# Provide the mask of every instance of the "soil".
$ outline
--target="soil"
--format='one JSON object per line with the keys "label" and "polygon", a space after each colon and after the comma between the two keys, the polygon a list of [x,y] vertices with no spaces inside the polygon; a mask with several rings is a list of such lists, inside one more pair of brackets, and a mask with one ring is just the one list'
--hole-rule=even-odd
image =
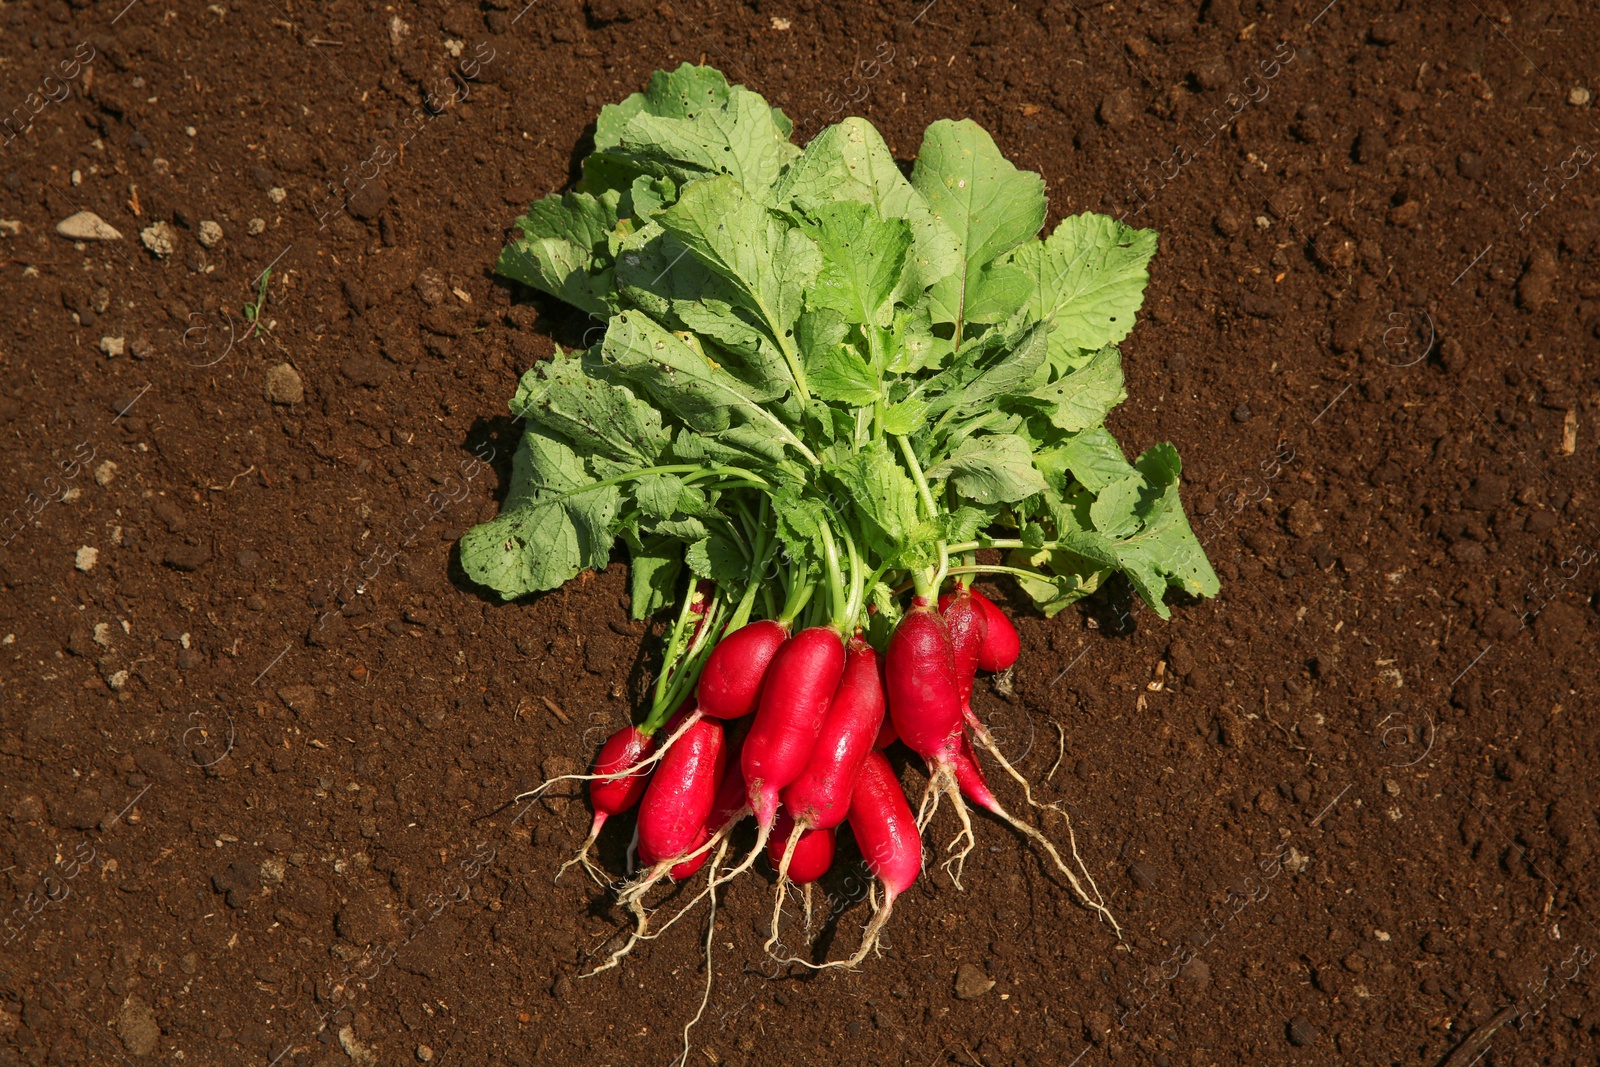
{"label": "soil", "polygon": [[[491,276],[495,257],[519,209],[569,181],[598,108],[683,60],[715,63],[795,116],[800,140],[847,111],[866,115],[906,159],[931,120],[970,115],[1051,186],[1052,217],[1094,208],[1162,231],[1144,318],[1125,345],[1129,397],[1112,423],[1130,453],[1169,438],[1184,454],[1190,512],[1223,578],[1222,595],[1157,620],[1119,587],[1048,622],[1012,601],[1025,645],[1008,690],[980,684],[977,705],[1046,800],[1070,812],[1079,848],[1125,930],[1120,944],[1002,824],[983,819],[961,893],[937,871],[899,902],[883,953],[854,973],[797,974],[762,962],[770,872],[726,893],[712,944],[716,980],[689,1059],[738,1064],[1563,1064],[1596,1063],[1597,654],[1600,247],[1592,77],[1600,20],[1574,3],[1076,3],[562,2],[177,4],[41,1],[0,6],[5,91],[3,385],[5,546],[0,551],[0,849],[7,933],[0,954],[0,1063],[668,1063],[704,987],[704,911],[594,979],[579,974],[625,919],[582,877],[551,881],[590,821],[581,798],[504,806],[542,775],[582,764],[638,704],[660,626],[629,623],[622,561],[558,592],[502,606],[470,587],[453,558],[460,531],[495,514],[515,434],[505,408],[517,374],[587,325]],[[858,858],[847,844],[815,903],[819,951],[848,949],[868,911]],[[122,239],[73,243],[55,225],[80,209],[97,213]],[[621,873],[627,819],[604,837],[601,861]],[[267,303],[254,322],[243,311],[270,265]]]}

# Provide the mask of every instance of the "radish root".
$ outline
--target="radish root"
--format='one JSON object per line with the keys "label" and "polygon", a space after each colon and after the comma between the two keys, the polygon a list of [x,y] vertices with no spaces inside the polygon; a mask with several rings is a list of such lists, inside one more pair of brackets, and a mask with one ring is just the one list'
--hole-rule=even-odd
{"label": "radish root", "polygon": [[960,848],[959,852],[945,861],[943,866],[958,891],[964,891],[961,881],[965,860],[975,847],[975,837],[968,809],[957,782],[952,763],[942,759],[937,762],[925,790],[916,821],[918,831],[924,831],[938,809],[941,797],[948,797],[961,823],[961,830],[946,847],[947,852]]}
{"label": "radish root", "polygon": [[603,873],[588,856],[600,833],[606,817],[597,812],[590,833],[577,854],[561,865],[553,881],[558,884],[568,869],[576,864],[581,864],[586,872],[597,885],[604,887],[608,881],[603,877]]}
{"label": "radish root", "polygon": [[863,932],[862,941],[855,953],[850,958],[817,964],[798,957],[780,958],[779,962],[787,964],[798,964],[813,970],[823,970],[835,968],[853,969],[861,964],[870,953],[880,951],[881,934],[890,917],[895,896],[886,889],[883,902],[880,907],[874,900],[874,911]]}
{"label": "radish root", "polygon": [[[1066,822],[1069,841],[1069,848],[1078,869],[1077,873],[1067,865],[1050,839],[1040,830],[1009,813],[997,800],[987,809],[1018,832],[1036,843],[1046,851],[1058,870],[1066,877],[1073,892],[1084,905],[1111,923],[1119,941],[1122,936],[1120,926],[1104,902],[1096,884],[1078,852],[1070,817],[1063,810],[1050,806],[1060,813]],[[1083,882],[1077,876],[1081,871]],[[1089,890],[1083,888],[1086,880]]]}
{"label": "radish root", "polygon": [[716,883],[715,872],[725,856],[727,845],[725,839],[719,846],[717,854],[709,865],[708,885],[701,895],[709,894],[711,898],[710,913],[705,944],[706,978],[702,999],[693,1018],[687,1022],[683,1030],[683,1052],[675,1064],[682,1064],[686,1067],[691,1049],[690,1034],[692,1027],[701,1019],[708,1004],[714,977],[712,954],[714,945],[715,923],[717,904],[715,893]]}
{"label": "radish root", "polygon": [[992,756],[1009,775],[1022,786],[1027,803],[1033,807],[1044,807],[1033,796],[1030,783],[1006,758],[999,749],[988,729],[974,718],[969,721],[972,737],[987,752]]}
{"label": "radish root", "polygon": [[[782,907],[786,899],[788,887],[788,870],[801,835],[804,831],[800,824],[795,824],[792,828],[779,867],[771,923],[771,933],[763,948],[769,956],[774,955],[772,949],[779,942]],[[809,896],[807,896],[807,926],[809,931]]]}

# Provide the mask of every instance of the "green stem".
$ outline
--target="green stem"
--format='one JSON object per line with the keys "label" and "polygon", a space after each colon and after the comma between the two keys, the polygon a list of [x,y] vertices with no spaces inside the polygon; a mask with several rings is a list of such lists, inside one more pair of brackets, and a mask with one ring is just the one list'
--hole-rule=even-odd
{"label": "green stem", "polygon": [[756,560],[744,592],[733,614],[728,621],[726,632],[730,633],[746,624],[752,612],[756,596],[762,591],[767,591],[770,600],[770,590],[766,586],[762,577],[778,546],[776,537],[767,540],[766,520],[768,501],[763,496],[757,533]]}
{"label": "green stem", "polygon": [[[704,477],[711,474],[724,474],[750,480],[757,487],[770,487],[770,483],[752,473],[739,468],[725,467],[708,468],[697,464],[676,464],[643,468],[600,480],[546,499],[540,503],[553,503],[587,492],[620,484],[654,474],[689,474]],[[687,484],[696,481],[696,477],[684,479]]]}
{"label": "green stem", "polygon": [[860,625],[864,596],[863,574],[864,566],[854,541],[847,528],[842,531],[849,560],[850,574],[849,592],[845,612],[845,628],[841,631],[848,636]]}
{"label": "green stem", "polygon": [[[907,464],[930,522],[937,522],[939,513],[925,477],[908,438],[902,435],[895,436]],[[930,577],[923,576],[917,585],[919,598],[928,596],[923,585],[931,583],[932,591],[935,596],[948,571],[948,549],[945,541],[941,539],[937,543],[939,554],[939,563],[935,573]]]}
{"label": "green stem", "polygon": [[[663,658],[662,671],[656,682],[651,712],[641,730],[647,734],[652,733],[655,727],[649,726],[657,719],[670,691],[673,678],[683,652],[684,636],[695,619],[693,608],[699,578],[691,573],[683,604],[673,626]],[[709,612],[709,604],[704,608]]]}
{"label": "green stem", "polygon": [[950,568],[948,574],[1007,574],[1020,577],[1025,577],[1048,582],[1057,581],[1056,577],[1037,570],[1001,565],[974,565]]}
{"label": "green stem", "polygon": [[791,593],[778,621],[787,628],[791,626],[812,598],[816,588],[815,583],[806,582],[802,583],[797,577],[791,589]]}
{"label": "green stem", "polygon": [[840,565],[838,549],[829,524],[824,518],[819,525],[824,547],[824,556],[826,565],[828,586],[827,591],[832,624],[843,633],[847,619],[848,599]]}

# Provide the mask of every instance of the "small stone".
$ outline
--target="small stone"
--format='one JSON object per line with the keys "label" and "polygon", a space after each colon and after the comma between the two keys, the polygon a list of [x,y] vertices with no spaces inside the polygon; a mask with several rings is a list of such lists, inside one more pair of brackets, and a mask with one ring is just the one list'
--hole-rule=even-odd
{"label": "small stone", "polygon": [[193,572],[198,570],[210,560],[211,552],[205,545],[190,545],[184,544],[170,547],[165,553],[163,561],[165,565],[183,572]]}
{"label": "small stone", "polygon": [[80,211],[62,220],[56,227],[57,233],[70,239],[106,241],[123,239],[121,233],[107,223],[95,213],[87,211]]}
{"label": "small stone", "polygon": [[88,546],[82,546],[77,551],[75,557],[75,568],[81,572],[88,572],[92,570],[98,561],[98,549]]}
{"label": "small stone", "polygon": [[1248,404],[1241,403],[1232,410],[1231,416],[1234,421],[1240,423],[1248,422],[1252,418],[1252,413]]}
{"label": "small stone", "polygon": [[1102,122],[1115,130],[1126,126],[1138,117],[1140,109],[1138,100],[1134,91],[1130,89],[1120,89],[1107,94],[1100,103],[1098,113]]}
{"label": "small stone", "polygon": [[996,985],[995,981],[987,977],[981,969],[970,963],[962,963],[955,974],[954,995],[961,1000],[974,1000],[986,994]]}
{"label": "small stone", "polygon": [[413,284],[413,288],[425,303],[431,306],[437,306],[444,303],[449,294],[448,285],[440,272],[430,268],[420,272]]}
{"label": "small stone", "polygon": [[1569,90],[1567,98],[1569,105],[1577,107],[1581,107],[1586,105],[1590,102],[1591,94],[1587,87],[1576,86]]}
{"label": "small stone", "polygon": [[1213,224],[1220,234],[1229,237],[1237,235],[1243,227],[1243,220],[1237,212],[1229,208],[1224,208],[1214,216]]}
{"label": "small stone", "polygon": [[94,477],[97,484],[103,487],[108,486],[114,481],[119,470],[118,463],[108,460],[99,465],[95,470]]}
{"label": "small stone", "polygon": [[1264,215],[1259,215],[1255,217],[1254,222],[1258,230],[1265,231],[1271,228],[1272,222],[1268,216]]}
{"label": "small stone", "polygon": [[106,336],[101,338],[99,346],[101,351],[109,358],[118,358],[125,354],[125,339],[121,337]]}
{"label": "small stone", "polygon": [[137,996],[130,996],[123,1003],[116,1018],[117,1033],[127,1051],[136,1056],[147,1056],[154,1053],[159,1043],[161,1032],[153,1010],[144,1000]]}
{"label": "small stone", "polygon": [[214,248],[222,242],[223,236],[222,227],[216,221],[206,220],[199,223],[198,234],[198,239],[201,245],[208,249]]}
{"label": "small stone", "polygon": [[20,236],[22,228],[21,220],[0,219],[0,237],[13,237]]}
{"label": "small stone", "polygon": [[141,231],[140,238],[145,247],[155,255],[165,257],[176,251],[180,237],[176,228],[170,223],[164,220],[159,220]]}
{"label": "small stone", "polygon": [[302,380],[297,371],[288,363],[280,363],[270,368],[266,373],[265,395],[269,402],[281,405],[295,405],[304,401],[304,388]]}
{"label": "small stone", "polygon": [[1381,132],[1374,129],[1370,129],[1363,132],[1358,139],[1356,146],[1356,154],[1358,162],[1367,164],[1386,157],[1388,150],[1387,139]]}
{"label": "small stone", "polygon": [[428,1045],[418,1045],[415,1051],[416,1058],[423,1063],[430,1063],[434,1057],[434,1052]]}
{"label": "small stone", "polygon": [[268,198],[275,204],[281,204],[287,198],[287,192],[284,188],[275,186],[271,188],[267,191]]}
{"label": "small stone", "polygon": [[1289,1041],[1296,1047],[1305,1047],[1315,1043],[1319,1036],[1319,1032],[1309,1019],[1302,1015],[1294,1017],[1288,1024],[1287,1031]]}
{"label": "small stone", "polygon": [[266,226],[266,221],[258,217],[250,219],[247,225],[247,233],[251,236],[258,236],[265,232]]}

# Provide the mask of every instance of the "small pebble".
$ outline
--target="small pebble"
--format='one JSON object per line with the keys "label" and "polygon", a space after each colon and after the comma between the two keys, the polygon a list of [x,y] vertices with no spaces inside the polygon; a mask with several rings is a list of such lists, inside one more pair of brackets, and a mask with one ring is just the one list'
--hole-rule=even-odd
{"label": "small pebble", "polygon": [[179,234],[172,224],[163,219],[142,230],[140,234],[141,240],[147,249],[156,255],[164,257],[172,254],[178,248]]}
{"label": "small pebble", "polygon": [[185,135],[192,138],[197,136],[197,128],[191,125],[185,127]]}
{"label": "small pebble", "polygon": [[249,220],[247,227],[247,233],[251,236],[258,236],[264,232],[267,224],[264,219],[257,217]]}
{"label": "small pebble", "polygon": [[56,225],[57,234],[73,240],[95,240],[99,241],[118,240],[122,239],[122,234],[93,212],[80,211],[64,219]]}
{"label": "small pebble", "polygon": [[207,249],[215,248],[223,240],[223,229],[216,221],[206,220],[199,223],[198,234],[198,241]]}
{"label": "small pebble", "polygon": [[293,367],[285,362],[272,367],[266,372],[265,395],[271,403],[283,405],[292,405],[301,403],[304,399],[304,387],[301,377]]}
{"label": "small pebble", "polygon": [[1255,226],[1260,230],[1264,231],[1270,228],[1272,224],[1271,219],[1264,215],[1260,215],[1254,218]]}
{"label": "small pebble", "polygon": [[982,970],[970,963],[962,963],[955,976],[954,993],[958,1000],[974,1000],[989,992],[996,984],[994,980],[989,978]]}
{"label": "small pebble", "polygon": [[1157,884],[1153,868],[1143,862],[1136,862],[1130,865],[1128,872],[1130,878],[1138,888],[1146,890],[1153,888]]}
{"label": "small pebble", "polygon": [[423,1063],[430,1063],[434,1057],[434,1052],[428,1045],[418,1045],[415,1054],[418,1060]]}
{"label": "small pebble", "polygon": [[98,556],[98,549],[88,546],[82,546],[76,551],[75,562],[76,569],[81,572],[87,572],[93,569],[97,562]]}
{"label": "small pebble", "polygon": [[106,336],[101,338],[100,347],[101,351],[109,358],[121,357],[125,351],[125,338],[119,337]]}
{"label": "small pebble", "polygon": [[268,190],[268,198],[275,204],[280,204],[287,198],[287,193],[284,188],[276,186]]}
{"label": "small pebble", "polygon": [[1577,107],[1585,106],[1590,102],[1591,94],[1587,88],[1580,86],[1576,86],[1570,90],[1567,98],[1569,105]]}
{"label": "small pebble", "polygon": [[1234,421],[1240,423],[1248,422],[1252,416],[1251,410],[1248,404],[1242,403],[1232,410],[1231,416]]}
{"label": "small pebble", "polygon": [[110,485],[115,479],[119,470],[119,466],[115,461],[107,460],[102,463],[95,469],[94,476],[96,483],[103,487]]}

